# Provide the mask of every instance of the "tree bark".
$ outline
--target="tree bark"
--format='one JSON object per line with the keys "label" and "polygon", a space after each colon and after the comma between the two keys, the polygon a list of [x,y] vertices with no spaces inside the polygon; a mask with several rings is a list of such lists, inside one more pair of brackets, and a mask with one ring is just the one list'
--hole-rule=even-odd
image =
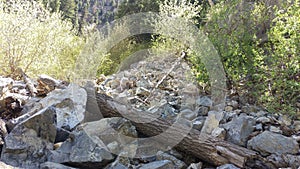
{"label": "tree bark", "polygon": [[[230,163],[235,165],[241,168],[275,168],[270,164],[256,152],[222,140],[206,135],[201,134],[200,137],[200,131],[193,129],[174,147],[179,150],[186,153],[191,154],[200,159],[213,165],[218,166]],[[148,123],[140,123],[133,121],[131,121],[135,126],[139,132],[147,136],[152,136],[157,135],[163,132],[172,125],[172,122],[158,118],[151,114],[143,115],[144,121],[152,121]],[[103,117],[124,117],[124,112],[120,114],[120,108],[116,108],[122,105],[104,94],[97,94],[96,99]],[[184,127],[180,128],[179,126],[177,134],[171,133],[168,134],[159,141],[166,142],[168,139],[180,136],[181,131],[179,130],[184,130]],[[128,113],[125,118],[127,117]],[[130,116],[133,117],[134,115]]]}

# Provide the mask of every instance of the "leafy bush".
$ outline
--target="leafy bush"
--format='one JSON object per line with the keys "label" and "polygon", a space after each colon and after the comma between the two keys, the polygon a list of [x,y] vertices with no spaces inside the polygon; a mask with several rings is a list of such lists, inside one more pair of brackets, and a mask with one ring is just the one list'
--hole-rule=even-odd
{"label": "leafy bush", "polygon": [[9,75],[13,75],[18,67],[22,68],[27,73],[31,76],[44,73],[61,78],[66,78],[69,71],[74,65],[76,57],[79,53],[83,45],[83,41],[78,37],[76,37],[72,31],[72,24],[66,21],[62,21],[60,14],[56,13],[51,14],[47,11],[43,9],[43,7],[34,1],[27,1],[17,0],[5,3],[1,0],[0,5],[0,46],[0,56],[1,74]]}
{"label": "leafy bush", "polygon": [[258,78],[265,87],[258,93],[260,95],[259,102],[264,105],[270,110],[275,112],[279,111],[290,114],[295,114],[296,110],[295,106],[298,98],[300,100],[300,59],[299,55],[300,51],[300,1],[298,0],[292,1],[294,2],[289,1],[282,4],[282,8],[275,7],[275,17],[272,21],[273,25],[268,33],[269,42],[265,44],[265,47],[257,50],[256,58],[261,58],[261,63],[259,66],[261,73]]}
{"label": "leafy bush", "polygon": [[299,34],[300,28],[299,23],[300,19],[299,10],[299,1],[283,3],[270,3],[266,0],[262,0],[254,3],[243,0],[235,0],[230,2],[222,2],[214,6],[208,13],[208,21],[204,28],[211,40],[219,51],[229,82],[231,89],[234,89],[240,96],[247,97],[249,101],[265,107],[272,112],[279,112],[293,114],[295,113],[295,104],[299,96]]}

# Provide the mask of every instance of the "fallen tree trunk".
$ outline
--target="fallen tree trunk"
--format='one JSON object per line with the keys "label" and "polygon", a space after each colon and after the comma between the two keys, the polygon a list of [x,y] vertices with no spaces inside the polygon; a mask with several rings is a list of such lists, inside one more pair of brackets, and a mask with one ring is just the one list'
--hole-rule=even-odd
{"label": "fallen tree trunk", "polygon": [[[242,168],[275,168],[270,164],[256,152],[233,144],[207,135],[200,135],[200,131],[192,129],[182,140],[181,142],[177,144],[175,148],[183,152],[194,155],[196,157],[204,161],[217,166],[230,163]],[[171,122],[157,118],[151,114],[143,115],[144,121],[152,121],[149,123],[139,123],[132,121],[132,122],[136,127],[139,132],[147,136],[151,136],[158,135],[164,131],[173,124]],[[123,117],[124,112],[120,113],[120,109],[115,107],[120,104],[104,94],[97,94],[96,99],[103,117]],[[179,135],[170,133],[169,134],[160,141],[164,142],[164,139],[170,139]],[[176,133],[180,133],[181,128],[176,128],[180,131]]]}

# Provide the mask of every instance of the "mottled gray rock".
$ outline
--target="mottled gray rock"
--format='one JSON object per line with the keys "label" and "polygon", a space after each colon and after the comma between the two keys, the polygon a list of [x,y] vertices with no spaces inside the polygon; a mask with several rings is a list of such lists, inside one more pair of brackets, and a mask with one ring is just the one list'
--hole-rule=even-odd
{"label": "mottled gray rock", "polygon": [[46,162],[40,165],[40,169],[77,169],[72,167],[67,166],[57,163],[50,162]]}
{"label": "mottled gray rock", "polygon": [[283,156],[283,157],[285,161],[288,165],[290,167],[295,168],[299,168],[300,166],[300,155],[297,156],[288,154],[286,155]]}
{"label": "mottled gray rock", "polygon": [[209,111],[209,108],[204,106],[200,106],[202,107],[199,107],[198,112],[198,116],[207,116]]}
{"label": "mottled gray rock", "polygon": [[213,130],[219,126],[219,122],[223,119],[224,115],[224,112],[209,111],[208,116],[201,131],[201,134],[211,134]]}
{"label": "mottled gray rock", "polygon": [[274,133],[282,134],[282,129],[281,131],[280,127],[271,126],[269,127],[269,131],[270,131]]}
{"label": "mottled gray rock", "polygon": [[196,104],[199,106],[211,107],[212,105],[212,101],[209,97],[205,96],[201,97],[200,97],[196,100]]}
{"label": "mottled gray rock", "polygon": [[18,167],[16,167],[8,165],[3,162],[0,161],[0,168],[3,169],[21,169]]}
{"label": "mottled gray rock", "polygon": [[112,163],[105,167],[105,169],[129,169],[129,168],[122,164],[118,162],[114,163]]}
{"label": "mottled gray rock", "polygon": [[242,107],[242,112],[246,113],[247,114],[253,113],[254,112],[255,113],[259,111],[261,111],[259,110],[261,109],[256,106],[251,105],[247,105]]}
{"label": "mottled gray rock", "polygon": [[106,145],[110,148],[110,152],[111,152],[115,154],[125,153],[126,152],[128,156],[134,156],[136,152],[137,145],[136,144],[137,132],[135,126],[133,126],[129,120],[123,118],[117,117],[113,117],[115,118],[105,118],[98,121],[91,122],[85,123],[79,126],[80,129],[81,127],[89,136],[93,136],[91,138],[96,140],[97,142],[97,139],[101,139],[105,145]]}
{"label": "mottled gray rock", "polygon": [[197,130],[201,131],[202,128],[205,122],[206,118],[207,117],[197,117],[197,118],[193,120],[193,128]]}
{"label": "mottled gray rock", "polygon": [[248,141],[248,143],[247,147],[251,149],[255,150],[259,152],[263,155],[274,154],[282,154],[286,153],[293,154],[297,154],[299,150],[299,146],[297,142],[292,138],[288,137],[278,134],[268,131],[264,131],[264,132],[260,134]]}
{"label": "mottled gray rock", "polygon": [[259,111],[256,113],[256,117],[262,117],[266,115],[267,114],[269,113],[264,111],[263,111]]}
{"label": "mottled gray rock", "polygon": [[48,94],[48,96],[42,99],[40,102],[43,108],[48,107],[53,105],[56,107],[57,123],[57,127],[60,128],[72,129],[76,126],[84,119],[84,115],[86,106],[87,98],[87,93],[84,89],[79,86],[75,84],[70,84],[66,89],[60,90],[55,90]]}
{"label": "mottled gray rock", "polygon": [[167,153],[165,153],[161,151],[159,151],[156,155],[156,160],[168,160],[172,162],[173,162],[175,168],[179,169],[183,169],[187,167],[185,163],[182,161],[171,155]]}
{"label": "mottled gray rock", "polygon": [[291,125],[292,121],[290,117],[286,115],[281,115],[283,116],[280,116],[278,120],[280,124],[284,125],[289,126]]}
{"label": "mottled gray rock", "polygon": [[233,119],[231,122],[224,124],[224,128],[225,128],[227,132],[226,136],[226,140],[233,143],[241,146],[245,146],[248,138],[251,133],[253,132],[255,124],[255,119],[249,116],[240,115],[239,117]]}
{"label": "mottled gray rock", "polygon": [[159,161],[151,162],[147,164],[142,165],[139,169],[169,169],[174,168],[174,166],[171,161],[167,160],[161,160],[163,161]]}
{"label": "mottled gray rock", "polygon": [[265,123],[270,123],[271,121],[269,118],[265,117],[260,117],[255,120],[259,123],[260,123],[267,124]]}
{"label": "mottled gray rock", "polygon": [[225,109],[226,112],[230,112],[233,111],[233,107],[231,106],[226,106]]}
{"label": "mottled gray rock", "polygon": [[216,127],[218,128],[216,128],[213,130],[211,135],[214,137],[224,140],[226,135],[226,132],[224,128]]}
{"label": "mottled gray rock", "polygon": [[226,104],[229,106],[231,106],[235,109],[237,109],[239,105],[239,103],[237,101],[233,100],[232,100]]}
{"label": "mottled gray rock", "polygon": [[196,163],[191,163],[188,167],[187,169],[202,169],[203,164],[201,163],[203,162],[200,162]]}
{"label": "mottled gray rock", "polygon": [[47,156],[48,150],[53,149],[53,143],[55,139],[56,135],[55,116],[55,110],[52,106],[51,108],[44,109],[40,111],[33,116],[21,123],[16,126],[8,135],[5,139],[5,145],[2,152],[1,160],[10,165],[15,166],[27,168],[37,168],[39,164],[45,161]]}
{"label": "mottled gray rock", "polygon": [[82,131],[77,131],[72,134],[75,134],[71,137],[60,146],[57,150],[53,150],[49,153],[48,158],[47,160],[51,162],[58,163],[66,163],[75,167],[82,168],[101,168],[105,166],[114,159],[113,155],[111,154],[103,142],[99,139],[96,141],[90,137],[83,131],[81,130]]}
{"label": "mottled gray rock", "polygon": [[273,154],[269,156],[268,155],[267,160],[271,163],[276,167],[279,168],[285,168],[296,169],[300,167],[300,156],[293,155],[287,154],[275,155],[277,154]]}
{"label": "mottled gray rock", "polygon": [[298,131],[300,131],[300,121],[294,121],[293,125],[295,130]]}
{"label": "mottled gray rock", "polygon": [[193,120],[196,118],[197,114],[196,112],[189,109],[185,109],[181,111],[180,110],[180,114],[182,118],[192,121]]}
{"label": "mottled gray rock", "polygon": [[262,131],[263,130],[263,126],[260,122],[259,124],[256,124],[255,129],[259,131]]}
{"label": "mottled gray rock", "polygon": [[216,168],[218,169],[241,169],[232,164],[226,164],[218,167]]}

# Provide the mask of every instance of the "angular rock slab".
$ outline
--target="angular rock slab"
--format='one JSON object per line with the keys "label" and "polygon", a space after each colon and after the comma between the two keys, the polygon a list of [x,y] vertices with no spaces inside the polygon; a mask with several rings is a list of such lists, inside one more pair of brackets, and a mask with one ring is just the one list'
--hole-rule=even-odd
{"label": "angular rock slab", "polygon": [[157,161],[151,162],[143,165],[138,169],[168,169],[175,168],[171,161],[167,160],[162,160],[161,161]]}
{"label": "angular rock slab", "polygon": [[135,156],[137,149],[137,132],[135,126],[132,125],[130,121],[124,118],[118,117],[114,117],[112,118],[105,118],[98,121],[91,122],[85,123],[79,126],[81,128],[94,140],[100,139],[109,148],[110,152],[111,152],[117,155],[126,153],[127,155],[125,156],[133,157]]}
{"label": "angular rock slab", "polygon": [[13,166],[19,167],[30,168],[38,168],[39,163],[45,162],[48,151],[53,149],[53,143],[55,139],[56,135],[55,116],[55,110],[52,106],[51,108],[44,109],[40,111],[33,116],[14,127],[14,128],[5,138],[5,144],[1,156],[1,161]]}
{"label": "angular rock slab", "polygon": [[74,84],[70,84],[66,89],[60,90],[55,90],[48,94],[47,97],[43,98],[40,102],[43,108],[48,107],[53,105],[56,107],[57,119],[57,127],[60,128],[72,129],[76,126],[82,121],[83,121],[84,117],[87,99],[87,92],[82,88],[78,85]]}
{"label": "angular rock slab", "polygon": [[246,143],[249,136],[253,131],[255,127],[255,119],[249,116],[245,116],[241,115],[240,117],[234,118],[233,119],[231,122],[224,124],[224,128],[227,130],[226,139],[228,141],[235,144],[242,146],[246,146]]}
{"label": "angular rock slab", "polygon": [[299,151],[299,146],[296,140],[292,138],[288,137],[278,134],[268,131],[264,131],[264,132],[260,134],[248,141],[248,143],[247,147],[257,151],[261,153],[262,155],[275,154],[286,154],[284,153],[291,154],[297,154]]}
{"label": "angular rock slab", "polygon": [[69,165],[80,168],[102,168],[105,166],[114,159],[113,155],[109,152],[107,148],[101,140],[99,139],[95,143],[95,139],[91,139],[85,132],[81,130],[82,131],[75,131],[77,132],[72,134],[75,134],[63,143],[58,149],[54,151],[54,150],[50,152],[47,160],[51,162],[58,163],[68,164]]}
{"label": "angular rock slab", "polygon": [[208,111],[208,116],[205,122],[204,121],[204,126],[202,127],[201,134],[208,134],[210,135],[214,129],[218,127],[220,122],[223,118],[224,116],[224,112],[210,111],[209,113]]}
{"label": "angular rock slab", "polygon": [[40,165],[40,169],[75,169],[77,168],[70,167],[57,163],[50,162],[46,162]]}

